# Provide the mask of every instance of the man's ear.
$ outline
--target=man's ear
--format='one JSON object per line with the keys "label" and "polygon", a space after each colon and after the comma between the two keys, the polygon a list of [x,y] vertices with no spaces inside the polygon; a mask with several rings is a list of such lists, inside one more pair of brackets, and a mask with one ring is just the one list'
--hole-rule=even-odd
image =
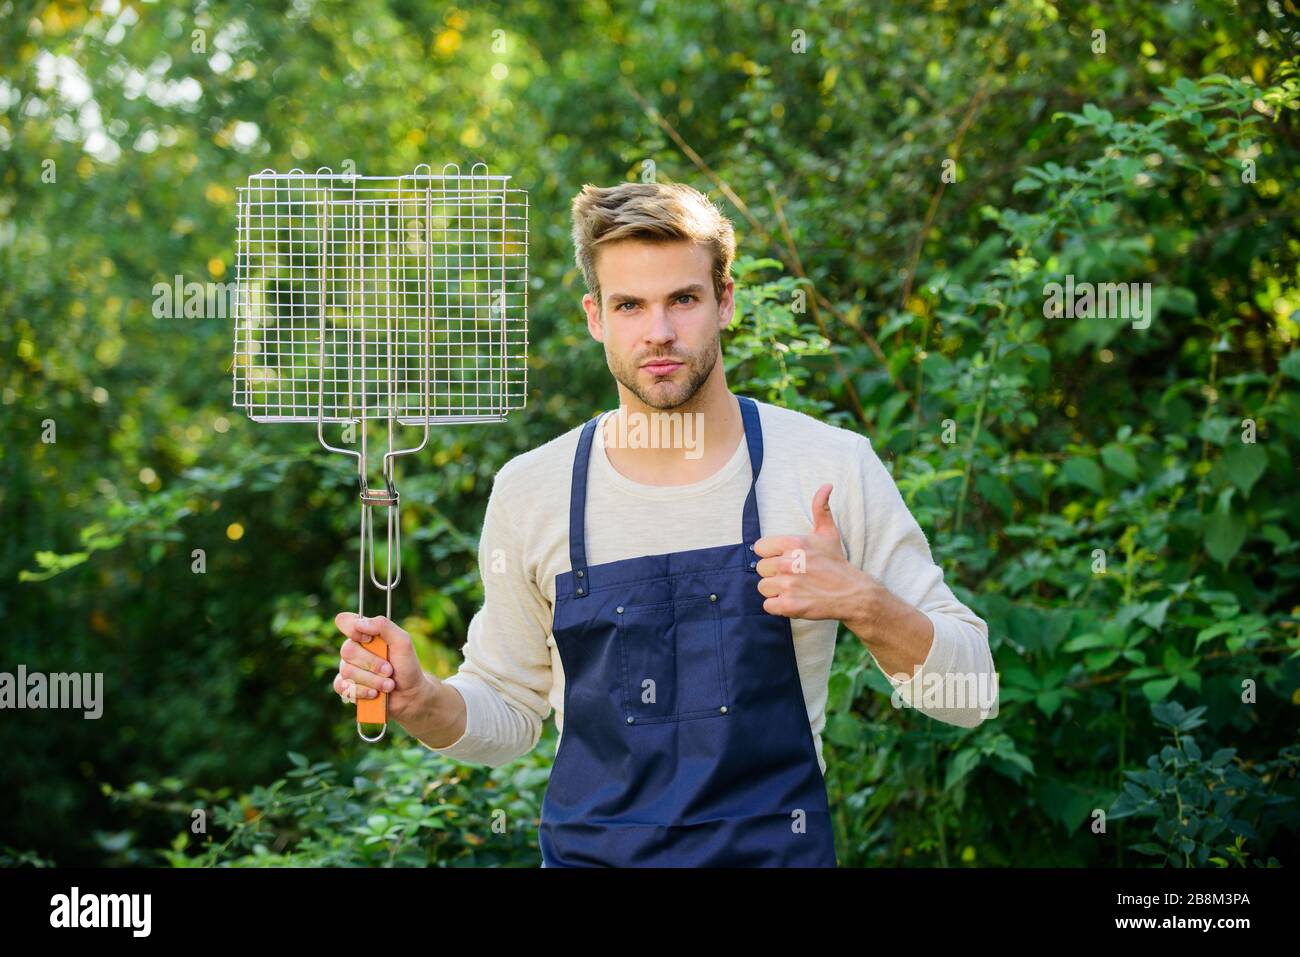
{"label": "man's ear", "polygon": [[734,280],[729,277],[724,288],[723,293],[719,301],[720,329],[724,329],[730,325],[734,315]]}
{"label": "man's ear", "polygon": [[582,298],[582,305],[586,314],[589,333],[598,342],[604,342],[604,331],[601,316],[601,309],[589,292]]}

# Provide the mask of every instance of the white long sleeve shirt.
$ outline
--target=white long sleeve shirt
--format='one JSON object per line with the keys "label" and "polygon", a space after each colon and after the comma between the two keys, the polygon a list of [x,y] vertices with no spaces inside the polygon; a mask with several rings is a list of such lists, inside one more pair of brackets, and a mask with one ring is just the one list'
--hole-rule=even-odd
{"label": "white long sleeve shirt", "polygon": [[[499,767],[536,747],[544,721],[554,709],[557,728],[563,735],[564,673],[552,632],[556,575],[569,570],[569,510],[572,473],[581,425],[507,462],[494,478],[479,546],[479,564],[485,592],[484,604],[471,620],[459,671],[445,680],[465,698],[467,728],[457,742],[431,750],[467,763]],[[866,436],[821,422],[811,416],[759,401],[764,450],[757,495],[762,535],[805,534],[812,530],[812,499],[821,484],[833,483],[829,505],[849,560],[927,616],[934,625],[934,640],[920,671],[905,681],[886,674],[898,698],[937,720],[972,728],[986,716],[976,702],[961,708],[926,706],[921,683],[931,674],[994,675],[986,623],[956,598],[933,561],[927,539],[906,506],[893,480]],[[603,429],[597,428],[591,450],[586,521],[587,560],[592,565],[649,555],[733,544],[742,541],[742,514],[752,477],[747,444],[742,437],[729,461],[713,475],[688,485],[656,486],[635,482],[615,470],[606,455]],[[821,770],[826,770],[822,747],[829,679],[839,621],[791,619],[798,670]]]}

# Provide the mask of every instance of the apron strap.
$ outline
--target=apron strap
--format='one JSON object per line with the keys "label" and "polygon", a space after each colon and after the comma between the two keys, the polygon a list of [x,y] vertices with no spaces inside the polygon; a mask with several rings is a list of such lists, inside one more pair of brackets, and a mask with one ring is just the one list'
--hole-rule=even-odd
{"label": "apron strap", "polygon": [[[759,411],[753,399],[742,396],[738,396],[752,470],[751,486],[744,506],[743,523],[743,541],[752,554],[753,546],[761,536],[761,530],[757,502],[757,483],[763,460],[763,441]],[[753,556],[750,563],[752,569],[756,563],[757,558]]]}
{"label": "apron strap", "polygon": [[[570,561],[575,577],[575,595],[580,598],[590,591],[585,543],[586,496],[591,452],[596,429],[606,413],[602,412],[584,425],[576,451],[571,484],[569,541]],[[753,399],[743,396],[738,396],[752,473],[751,484],[744,508],[742,528],[743,540],[751,555],[749,566],[752,570],[758,558],[753,555],[753,546],[761,536],[756,487],[763,460],[763,442],[759,411]]]}
{"label": "apron strap", "polygon": [[587,567],[585,545],[585,530],[586,492],[591,450],[596,427],[605,413],[601,413],[586,423],[580,436],[572,474],[571,486],[569,539],[570,561],[575,577],[575,596],[581,597],[589,592],[586,575]]}

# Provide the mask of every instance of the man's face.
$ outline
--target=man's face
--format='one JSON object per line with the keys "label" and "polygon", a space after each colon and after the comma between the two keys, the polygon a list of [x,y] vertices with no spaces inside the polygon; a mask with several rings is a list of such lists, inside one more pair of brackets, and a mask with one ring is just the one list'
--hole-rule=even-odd
{"label": "man's face", "polygon": [[712,374],[719,355],[719,332],[732,321],[734,283],[729,279],[720,302],[714,295],[711,274],[712,260],[707,247],[688,242],[656,243],[627,239],[599,247],[595,267],[603,297],[603,315],[589,294],[582,299],[592,336],[605,344],[607,363],[613,376],[646,406],[655,409],[673,409],[689,401]]}

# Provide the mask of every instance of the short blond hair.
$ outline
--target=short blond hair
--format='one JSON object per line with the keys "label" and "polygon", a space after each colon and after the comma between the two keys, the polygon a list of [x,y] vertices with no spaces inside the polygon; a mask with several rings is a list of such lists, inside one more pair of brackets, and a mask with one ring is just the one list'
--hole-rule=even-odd
{"label": "short blond hair", "polygon": [[595,251],[600,244],[632,239],[653,242],[691,241],[706,246],[712,255],[712,279],[716,300],[721,301],[735,255],[734,227],[728,218],[702,193],[687,184],[626,182],[609,188],[585,184],[572,202],[572,232],[576,262],[583,274],[588,291],[600,307],[602,296],[595,268]]}

